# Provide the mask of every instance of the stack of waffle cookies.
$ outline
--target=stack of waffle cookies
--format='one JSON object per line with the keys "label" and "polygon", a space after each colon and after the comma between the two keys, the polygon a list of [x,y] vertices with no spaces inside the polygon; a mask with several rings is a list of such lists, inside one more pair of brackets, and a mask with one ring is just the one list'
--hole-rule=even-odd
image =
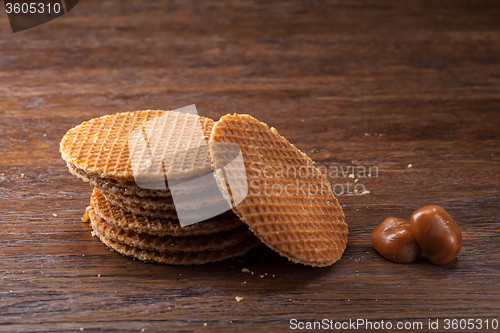
{"label": "stack of waffle cookies", "polygon": [[[248,115],[226,115],[217,122],[197,115],[182,112],[149,110],[110,115],[84,122],[66,133],[61,142],[60,151],[71,173],[94,187],[90,203],[83,220],[90,220],[93,234],[110,248],[122,254],[143,260],[172,264],[199,264],[218,261],[243,254],[262,243],[293,262],[318,267],[328,266],[339,260],[346,247],[348,232],[344,215],[327,179],[313,164],[312,160],[290,143],[274,129]],[[197,220],[203,222],[187,225],[182,223],[191,212],[211,210],[224,213]],[[224,205],[213,194],[214,185]]]}
{"label": "stack of waffle cookies", "polygon": [[[178,218],[169,184],[179,183],[200,177],[201,181],[194,184],[203,187],[203,175],[210,174],[211,170],[207,141],[214,124],[212,120],[187,113],[147,110],[106,116],[85,122],[67,132],[60,143],[60,151],[71,173],[94,187],[89,206],[83,220],[89,220],[95,236],[112,249],[122,254],[143,260],[172,264],[199,264],[217,261],[243,254],[260,243],[244,223],[231,211],[198,223],[182,227]],[[139,186],[134,167],[148,162],[148,178],[141,185],[148,184],[148,180],[168,179],[152,186]],[[203,188],[192,186],[183,186],[186,198],[203,191]],[[151,129],[161,132],[156,136],[164,142],[141,142],[152,136]],[[149,146],[155,144],[154,151],[149,155],[143,144]],[[160,157],[151,160],[151,154]]]}

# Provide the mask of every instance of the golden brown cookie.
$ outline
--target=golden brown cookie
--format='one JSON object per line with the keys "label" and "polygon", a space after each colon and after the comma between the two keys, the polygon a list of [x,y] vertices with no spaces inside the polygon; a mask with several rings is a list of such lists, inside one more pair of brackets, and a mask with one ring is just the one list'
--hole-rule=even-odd
{"label": "golden brown cookie", "polygon": [[92,228],[111,240],[130,246],[152,251],[163,252],[181,251],[182,252],[192,252],[208,250],[218,250],[235,245],[241,242],[245,239],[253,235],[246,225],[241,226],[231,230],[218,233],[195,236],[154,236],[146,234],[141,234],[131,231],[125,230],[107,222],[95,213],[92,207],[88,212]]}
{"label": "golden brown cookie", "polygon": [[243,225],[239,218],[231,211],[199,223],[182,227],[177,219],[166,219],[154,218],[132,213],[112,204],[98,189],[94,189],[91,198],[91,206],[94,207],[96,214],[103,218],[107,222],[121,228],[139,233],[144,233],[157,236],[164,236],[168,235],[175,236],[188,236],[208,234],[231,230]]}
{"label": "golden brown cookie", "polygon": [[209,135],[213,126],[213,120],[188,113],[156,110],[146,110],[133,112],[119,113],[89,120],[68,131],[60,143],[60,151],[64,160],[90,177],[107,179],[111,179],[121,183],[135,182],[139,173],[144,181],[156,181],[162,177],[166,179],[179,179],[203,175],[210,171],[210,161],[206,139]]}
{"label": "golden brown cookie", "polygon": [[79,179],[85,182],[90,184],[92,187],[96,187],[101,190],[115,194],[132,195],[136,195],[142,197],[148,196],[163,197],[171,197],[170,191],[167,186],[167,188],[163,190],[153,190],[145,188],[142,188],[136,185],[135,182],[130,182],[120,183],[115,180],[96,177],[92,177],[86,174],[83,170],[77,169],[73,164],[67,163],[68,170]]}
{"label": "golden brown cookie", "polygon": [[[176,251],[165,251],[163,252],[153,251],[131,246],[120,242],[107,236],[101,229],[97,227],[96,223],[92,220],[91,224],[93,228],[93,234],[99,238],[106,246],[125,256],[133,257],[143,261],[147,261],[177,265],[184,265],[201,264],[220,261],[226,259],[242,255],[246,253],[254,247],[258,246],[260,242],[255,236],[251,235],[233,246],[229,246],[218,250],[190,251],[192,252]],[[99,217],[93,213],[91,208],[90,213],[91,220]]]}
{"label": "golden brown cookie", "polygon": [[150,205],[151,201],[147,199],[151,197],[144,197],[137,201],[131,200],[133,197],[108,192],[98,188],[101,194],[103,194],[109,202],[125,210],[134,214],[148,216],[153,218],[172,219],[178,219],[178,217],[171,197],[153,197],[158,204],[164,204],[158,208],[154,208]]}
{"label": "golden brown cookie", "polygon": [[[290,143],[274,129],[250,116],[233,114],[222,117],[213,128],[209,143],[213,169],[219,186],[227,199],[233,203],[233,211],[247,224],[257,237],[269,247],[294,262],[318,267],[331,265],[339,259],[347,246],[348,228],[341,208],[326,177],[314,165],[310,158]],[[242,163],[233,163],[238,157],[237,151],[241,151]]]}

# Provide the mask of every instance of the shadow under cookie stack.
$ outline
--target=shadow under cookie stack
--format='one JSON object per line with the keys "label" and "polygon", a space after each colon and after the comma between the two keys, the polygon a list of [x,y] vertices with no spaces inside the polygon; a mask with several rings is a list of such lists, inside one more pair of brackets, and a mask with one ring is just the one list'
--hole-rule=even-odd
{"label": "shadow under cookie stack", "polygon": [[274,129],[248,115],[225,115],[217,122],[191,113],[149,110],[114,114],[89,120],[69,130],[61,141],[60,151],[71,173],[94,188],[83,220],[90,223],[92,234],[108,247],[124,255],[142,260],[170,264],[203,264],[242,255],[262,243],[293,262],[316,267],[329,266],[339,260],[346,247],[348,231],[344,215],[327,179],[307,156],[290,143]]}

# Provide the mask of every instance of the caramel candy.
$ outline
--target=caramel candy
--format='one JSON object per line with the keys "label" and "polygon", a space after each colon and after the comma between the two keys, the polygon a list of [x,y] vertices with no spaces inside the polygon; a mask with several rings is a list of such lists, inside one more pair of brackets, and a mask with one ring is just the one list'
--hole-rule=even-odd
{"label": "caramel candy", "polygon": [[461,250],[462,244],[462,234],[457,224],[454,220],[442,207],[435,205],[428,205],[416,210],[411,217],[411,228],[417,241],[424,253],[431,262],[438,265],[449,263],[457,257]]}
{"label": "caramel candy", "polygon": [[422,251],[414,236],[410,225],[410,221],[404,219],[393,217],[388,217],[372,232],[371,237],[372,246],[386,259],[399,263],[408,263],[412,262],[418,258],[422,252]]}

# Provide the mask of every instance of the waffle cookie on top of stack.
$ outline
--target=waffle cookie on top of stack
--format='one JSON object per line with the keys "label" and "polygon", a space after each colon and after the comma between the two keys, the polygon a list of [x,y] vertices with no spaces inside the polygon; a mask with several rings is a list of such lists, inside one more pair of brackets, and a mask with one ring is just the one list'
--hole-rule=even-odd
{"label": "waffle cookie on top of stack", "polygon": [[211,206],[214,202],[192,202],[202,193],[210,190],[206,175],[212,176],[207,141],[214,124],[212,120],[188,113],[148,110],[115,114],[94,119],[83,123],[68,131],[61,141],[60,151],[71,173],[94,187],[90,205],[87,210],[85,219],[90,218],[93,234],[109,247],[125,255],[145,260],[173,264],[198,264],[216,261],[243,254],[260,242],[231,211],[182,228],[172,197],[172,185],[177,189],[176,202],[191,204],[198,210]]}
{"label": "waffle cookie on top of stack", "polygon": [[94,188],[84,219],[89,220],[94,233],[104,244],[122,254],[142,260],[173,264],[198,264],[217,261],[243,254],[261,242],[291,261],[317,267],[329,266],[339,259],[346,247],[348,231],[344,215],[327,179],[313,164],[310,158],[290,143],[273,128],[247,115],[226,115],[216,123],[209,119],[192,114],[172,111],[155,111],[147,110],[106,116],[85,122],[67,132],[61,141],[60,150],[70,172],[80,179],[91,184]]}

